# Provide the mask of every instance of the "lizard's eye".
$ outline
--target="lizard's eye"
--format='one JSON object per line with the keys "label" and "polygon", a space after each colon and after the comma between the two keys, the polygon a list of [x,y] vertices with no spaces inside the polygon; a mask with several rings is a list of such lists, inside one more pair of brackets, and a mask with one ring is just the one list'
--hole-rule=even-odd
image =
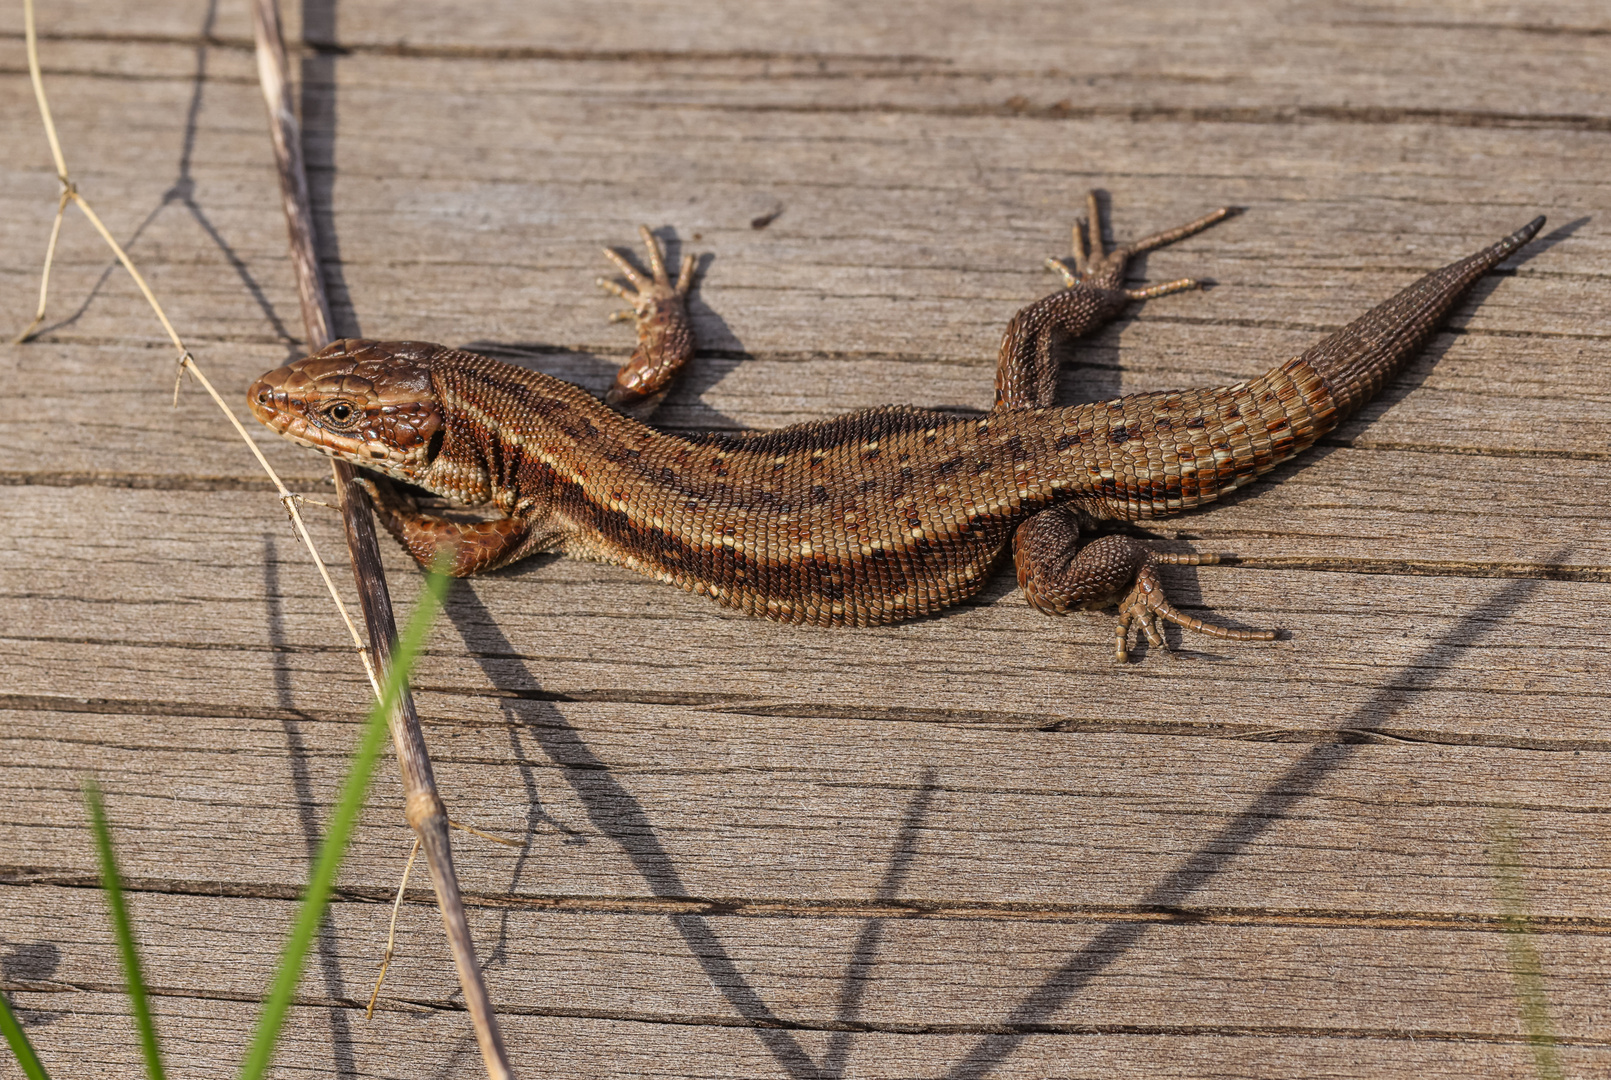
{"label": "lizard's eye", "polygon": [[352,420],[354,413],[353,407],[345,402],[337,402],[326,411],[326,415],[338,424],[347,424]]}

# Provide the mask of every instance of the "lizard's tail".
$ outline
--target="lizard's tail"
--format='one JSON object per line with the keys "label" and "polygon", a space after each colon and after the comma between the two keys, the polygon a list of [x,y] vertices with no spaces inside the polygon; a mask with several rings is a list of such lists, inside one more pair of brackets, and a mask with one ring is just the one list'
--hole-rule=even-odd
{"label": "lizard's tail", "polygon": [[1314,346],[1285,366],[1289,369],[1306,364],[1327,384],[1336,408],[1332,424],[1339,422],[1375,395],[1402,363],[1419,352],[1455,305],[1478,278],[1529,241],[1546,222],[1541,215],[1512,234],[1486,248],[1427,275]]}
{"label": "lizard's tail", "polygon": [[[1133,471],[1134,484],[1125,484],[1114,466],[1113,493],[1093,502],[1099,515],[1135,520],[1171,514],[1211,502],[1304,450],[1378,392],[1397,367],[1420,350],[1476,279],[1529,241],[1545,223],[1542,216],[1488,248],[1432,272],[1303,353],[1242,384],[1176,393],[1132,395],[1117,402],[1071,409],[1070,417],[1089,423],[1103,409],[1109,441],[1128,442],[1134,429],[1157,432],[1144,457],[1126,447],[1126,472]],[[1112,406],[1123,405],[1123,422],[1115,427]],[[1085,465],[1099,472],[1108,466],[1099,456]]]}

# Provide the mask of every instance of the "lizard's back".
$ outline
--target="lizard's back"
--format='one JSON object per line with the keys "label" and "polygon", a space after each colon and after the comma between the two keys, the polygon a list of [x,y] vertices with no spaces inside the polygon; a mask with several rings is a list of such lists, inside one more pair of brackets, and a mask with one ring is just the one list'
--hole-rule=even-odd
{"label": "lizard's back", "polygon": [[1308,368],[1289,364],[1237,386],[1146,394],[1067,408],[995,410],[972,418],[907,407],[882,407],[774,431],[686,437],[664,433],[622,416],[571,384],[466,353],[452,353],[433,364],[437,392],[455,415],[476,415],[474,403],[499,402],[498,414],[521,418],[492,431],[463,432],[461,438],[493,449],[495,484],[546,502],[559,549],[570,555],[625,565],[747,611],[790,622],[867,625],[901,620],[943,609],[980,589],[1024,518],[1056,503],[1073,501],[1092,518],[1151,518],[1210,502],[1306,446],[1329,426],[1332,409],[1325,387]]}

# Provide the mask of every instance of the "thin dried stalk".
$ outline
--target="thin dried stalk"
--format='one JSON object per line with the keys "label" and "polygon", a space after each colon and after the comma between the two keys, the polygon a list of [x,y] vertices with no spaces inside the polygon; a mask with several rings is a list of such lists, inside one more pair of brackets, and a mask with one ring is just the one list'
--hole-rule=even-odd
{"label": "thin dried stalk", "polygon": [[[35,317],[26,328],[11,341],[13,345],[21,344],[30,339],[45,317],[48,299],[50,276],[65,210],[73,195],[73,188],[65,181],[53,222],[42,272],[38,304]],[[29,8],[31,14],[31,0],[29,0]]]}
{"label": "thin dried stalk", "polygon": [[499,836],[450,819],[449,824],[451,828],[460,830],[497,844],[521,850],[527,846],[526,842]]}
{"label": "thin dried stalk", "polygon": [[145,278],[72,181],[52,118],[39,64],[33,0],[24,0],[25,42],[32,84],[62,190],[43,268],[39,303],[35,319],[14,343],[26,342],[45,316],[50,274],[65,209],[69,202],[77,205],[136,283],[177,350],[180,376],[186,371],[193,375],[223,412],[273,484],[291,520],[295,533],[307,548],[341,618],[354,642],[372,686],[378,695],[380,684],[363,642],[332,579],[307,530],[297,505],[300,497],[288,490],[236,416],[206,377],[166,315]]}
{"label": "thin dried stalk", "polygon": [[[372,1018],[376,1002],[387,971],[395,953],[395,933],[398,916],[412,868],[420,849],[420,840],[416,837],[405,867],[394,901],[390,920],[387,944],[366,1011],[366,1020]],[[498,844],[518,849],[527,846],[524,842],[501,837],[449,819],[450,828],[461,830]]]}
{"label": "thin dried stalk", "polygon": [[[512,1074],[501,1035],[476,959],[453,863],[447,812],[436,790],[431,765],[411,695],[405,692],[389,721],[405,790],[405,814],[423,846],[463,992],[490,1080],[510,1080]],[[318,267],[299,131],[289,92],[285,49],[275,0],[257,0],[253,7],[257,62],[275,149],[292,254],[310,350],[322,349],[330,340],[329,306]],[[362,607],[378,666],[387,668],[396,631],[367,496],[349,463],[335,462],[337,486]]]}
{"label": "thin dried stalk", "polygon": [[366,1011],[366,1019],[372,1018],[375,1006],[385,975],[394,955],[396,925],[410,875],[420,849],[420,840],[416,837],[411,849],[397,892],[391,914],[387,943],[383,958]]}

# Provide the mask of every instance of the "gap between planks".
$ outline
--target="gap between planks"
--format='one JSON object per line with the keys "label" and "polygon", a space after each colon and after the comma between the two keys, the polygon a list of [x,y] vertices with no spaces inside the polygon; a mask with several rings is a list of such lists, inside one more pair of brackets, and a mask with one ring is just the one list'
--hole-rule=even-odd
{"label": "gap between planks", "polygon": [[[1514,932],[1514,921],[1503,915],[1261,909],[1249,907],[1183,907],[1162,909],[1133,906],[1005,902],[1001,903],[831,899],[815,900],[752,898],[577,896],[540,896],[465,890],[466,908],[481,910],[515,910],[585,915],[608,914],[763,919],[868,919],[914,921],[951,921],[1119,924],[1395,930],[1429,929],[1480,934]],[[295,901],[301,898],[300,886],[135,877],[124,881],[125,892],[159,895]],[[74,870],[0,865],[0,889],[42,886],[99,891],[99,877]],[[1528,916],[1529,934],[1611,937],[1611,918]],[[343,887],[332,893],[332,903],[390,905],[396,896],[390,889]],[[427,889],[412,888],[405,892],[404,905],[435,911],[434,895]]]}
{"label": "gap between planks", "polygon": [[[590,690],[586,692],[475,690],[417,684],[416,693],[455,698],[585,704],[616,704],[688,708],[737,718],[834,720],[841,719],[880,723],[911,723],[1062,735],[1124,735],[1196,737],[1215,740],[1308,745],[1408,744],[1561,753],[1611,753],[1611,739],[1515,737],[1385,726],[1362,728],[1299,727],[1277,728],[1258,723],[1162,721],[1158,722],[1070,718],[1004,711],[859,707],[850,709],[833,702],[766,704],[746,695],[653,693],[631,688]],[[350,711],[255,707],[209,703],[0,694],[0,711],[296,721],[357,726],[360,722]],[[432,716],[430,730],[483,730],[528,731],[541,721]],[[55,744],[122,748],[119,742],[62,736],[52,739]],[[342,653],[338,647],[286,647],[271,650],[283,653]],[[237,646],[220,646],[227,651],[257,651]]]}

